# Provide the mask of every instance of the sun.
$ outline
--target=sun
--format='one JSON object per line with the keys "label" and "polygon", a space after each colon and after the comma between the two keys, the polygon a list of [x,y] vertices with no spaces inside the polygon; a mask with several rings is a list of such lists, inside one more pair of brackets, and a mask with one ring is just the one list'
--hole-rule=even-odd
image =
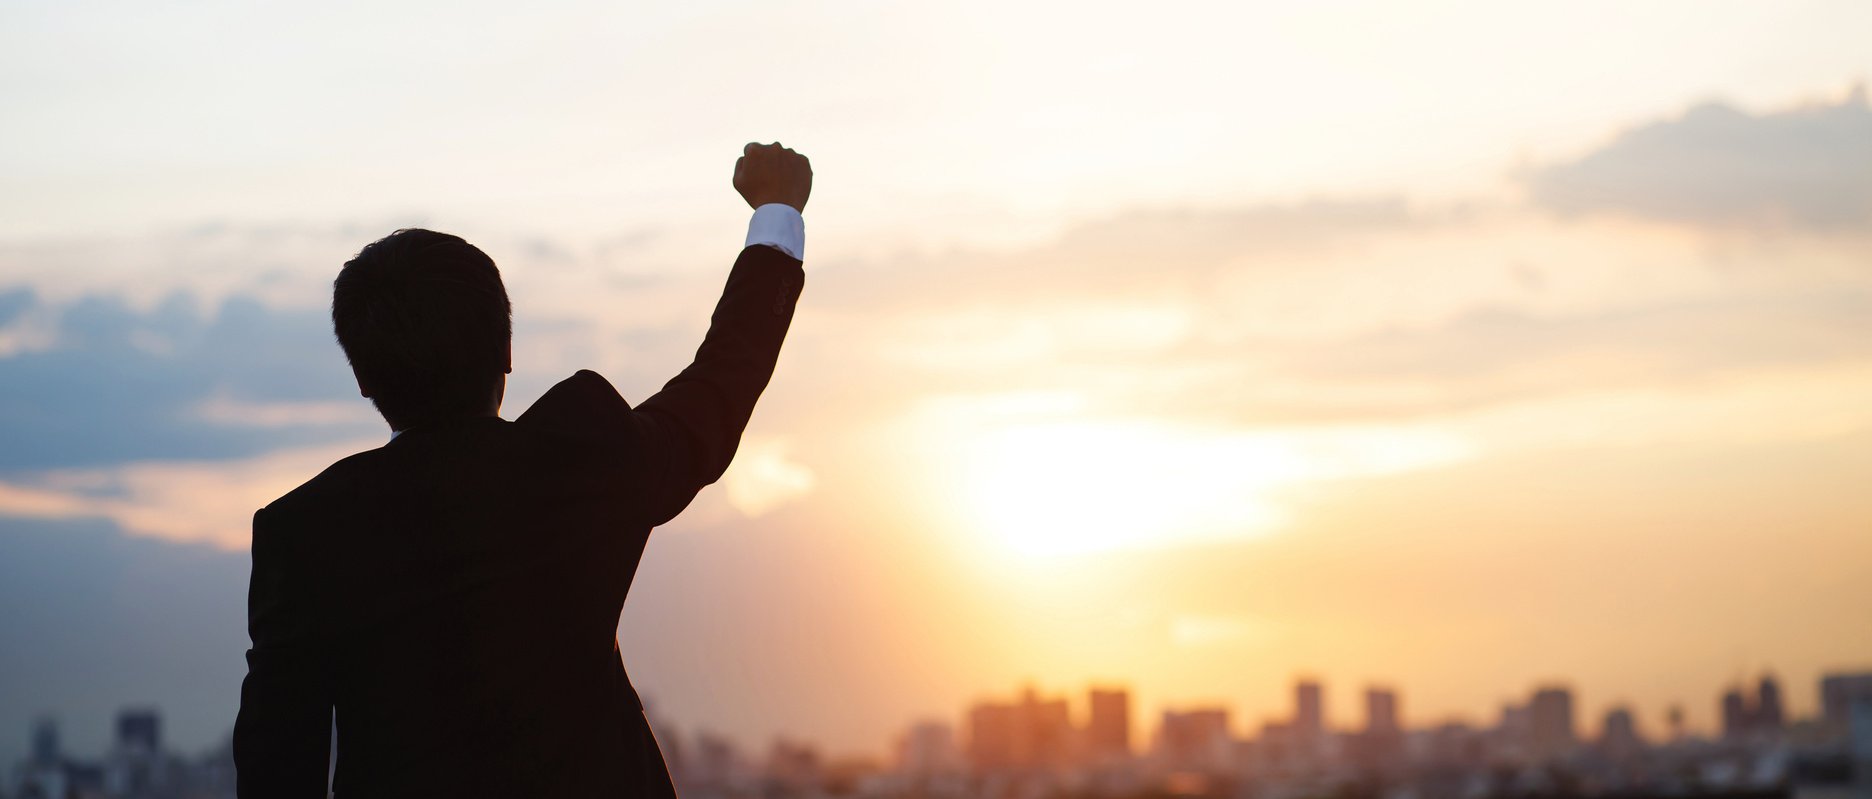
{"label": "sun", "polygon": [[1299,489],[1331,480],[1394,473],[1468,458],[1471,450],[1458,440],[1433,432],[1380,428],[1250,431],[1223,431],[1163,422],[1131,420],[1024,422],[979,430],[963,444],[958,498],[965,525],[998,546],[1028,556],[1051,556],[1181,545],[1195,542],[1253,538],[1287,527]]}
{"label": "sun", "polygon": [[970,446],[964,481],[964,503],[971,527],[1001,545],[1026,555],[1057,555],[1160,546],[1198,539],[1252,536],[1277,526],[1282,517],[1264,493],[1283,481],[1278,453],[1249,451],[1191,437],[1158,425],[1108,422],[1029,425],[988,432]]}

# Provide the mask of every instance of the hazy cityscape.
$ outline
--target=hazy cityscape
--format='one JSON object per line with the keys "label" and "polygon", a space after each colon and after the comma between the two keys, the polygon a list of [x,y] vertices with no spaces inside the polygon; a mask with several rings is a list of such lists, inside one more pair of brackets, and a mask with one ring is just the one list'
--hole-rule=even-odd
{"label": "hazy cityscape", "polygon": [[[1872,2],[8,2],[0,13],[0,799],[235,799],[243,651],[311,618],[319,650],[384,690],[334,686],[331,766],[355,793],[580,796],[551,782],[616,781],[660,790],[651,736],[682,799],[1872,799]],[[738,252],[798,241],[780,285],[738,296],[760,324],[724,324],[745,351],[750,329],[772,374],[684,381],[687,407],[651,427],[532,417],[559,447],[394,435],[397,387],[372,379],[337,336],[335,281],[370,242],[412,227],[460,237],[496,263],[505,307],[503,377],[491,350],[435,374],[501,382],[476,388],[474,413],[516,421],[582,371],[590,401],[562,404],[607,419],[641,409],[700,357]],[[812,158],[816,184],[758,200],[743,191],[748,143],[782,143]],[[387,382],[443,389],[420,350],[457,351],[486,336],[383,336],[418,366]],[[791,200],[787,242],[765,241],[751,219],[767,199]],[[275,502],[324,473],[305,493],[333,522]],[[364,314],[429,330],[452,314]],[[327,710],[281,725],[323,741]],[[700,434],[675,417],[737,417]],[[338,462],[400,465],[364,480]],[[598,466],[552,485],[560,461]],[[615,510],[574,522],[589,495]]]}
{"label": "hazy cityscape", "polygon": [[[1288,715],[1251,726],[1220,704],[1180,706],[1142,715],[1124,686],[1092,686],[1071,695],[1030,688],[965,707],[957,718],[913,721],[887,746],[884,757],[829,757],[810,742],[782,738],[755,749],[710,731],[691,734],[652,714],[665,755],[684,796],[706,799],[808,799],[814,797],[1045,799],[1049,797],[1239,797],[1243,799],[1605,796],[1872,798],[1872,671],[1824,675],[1816,686],[1818,715],[1798,719],[1787,712],[1788,690],[1770,673],[1710,698],[1720,711],[1720,732],[1705,736],[1686,731],[1681,706],[1648,720],[1622,704],[1594,710],[1577,706],[1571,687],[1558,683],[1535,686],[1487,722],[1451,721],[1415,727],[1403,723],[1404,694],[1392,686],[1363,686],[1356,694],[1363,722],[1348,730],[1327,724],[1328,685],[1307,678],[1295,681]],[[98,760],[75,757],[62,749],[59,722],[47,716],[33,722],[30,754],[9,773],[4,798],[203,799],[234,796],[234,764],[227,744],[205,753],[183,754],[164,747],[160,710],[137,706],[118,713],[111,750]]]}

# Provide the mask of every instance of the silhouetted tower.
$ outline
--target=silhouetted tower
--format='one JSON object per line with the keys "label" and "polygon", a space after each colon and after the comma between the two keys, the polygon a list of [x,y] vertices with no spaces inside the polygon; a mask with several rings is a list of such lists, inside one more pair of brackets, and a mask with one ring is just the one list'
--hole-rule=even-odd
{"label": "silhouetted tower", "polygon": [[1071,753],[1072,731],[1067,701],[1063,698],[1042,699],[1033,688],[1027,688],[1015,703],[986,702],[975,705],[969,713],[967,751],[971,764],[980,772],[1014,769],[1050,768],[1065,765]]}
{"label": "silhouetted tower", "polygon": [[1127,689],[1103,689],[1093,688],[1088,692],[1089,716],[1087,731],[1087,749],[1094,759],[1105,760],[1127,757],[1130,752],[1130,699]]}
{"label": "silhouetted tower", "polygon": [[1764,674],[1759,680],[1757,703],[1752,719],[1756,728],[1765,731],[1780,731],[1785,723],[1783,703],[1778,681],[1770,674]]}
{"label": "silhouetted tower", "polygon": [[1391,689],[1371,688],[1366,691],[1366,732],[1374,734],[1392,734],[1399,731],[1397,694]]}
{"label": "silhouetted tower", "polygon": [[35,720],[32,731],[30,759],[32,764],[42,766],[54,766],[64,762],[56,721],[50,717],[43,717]]}
{"label": "silhouetted tower", "polygon": [[1840,673],[1823,675],[1820,685],[1823,722],[1828,729],[1839,732],[1849,730],[1853,704],[1863,701],[1872,701],[1872,672],[1855,673]]}
{"label": "silhouetted tower", "polygon": [[968,716],[967,754],[971,765],[978,771],[994,771],[1012,768],[1019,764],[1020,731],[1020,707],[1010,703],[984,702],[971,707]]}
{"label": "silhouetted tower", "polygon": [[1559,686],[1551,686],[1537,689],[1529,706],[1532,745],[1535,751],[1540,757],[1549,758],[1563,754],[1572,748],[1576,742],[1573,702],[1570,689]]}
{"label": "silhouetted tower", "polygon": [[152,756],[161,752],[160,716],[154,709],[128,709],[120,712],[117,721],[117,744],[120,752],[129,755]]}
{"label": "silhouetted tower", "polygon": [[1069,760],[1073,733],[1067,700],[1063,697],[1043,699],[1030,687],[1023,692],[1021,710],[1024,738],[1023,765],[1034,767],[1064,766]]}
{"label": "silhouetted tower", "polygon": [[1313,680],[1299,680],[1295,686],[1295,715],[1293,725],[1293,730],[1302,747],[1310,748],[1317,746],[1322,739],[1324,730],[1323,711],[1323,696],[1321,684]]}
{"label": "silhouetted tower", "polygon": [[1367,689],[1365,696],[1365,729],[1359,739],[1360,755],[1366,767],[1383,768],[1395,763],[1402,753],[1403,745],[1402,729],[1398,716],[1398,696],[1394,690],[1376,687]]}
{"label": "silhouetted tower", "polygon": [[1609,710],[1604,719],[1600,741],[1600,745],[1607,754],[1616,757],[1628,756],[1636,753],[1642,749],[1642,741],[1637,730],[1634,716],[1628,707],[1618,706]]}
{"label": "silhouetted tower", "polygon": [[1741,688],[1737,687],[1727,691],[1722,695],[1720,709],[1723,736],[1727,738],[1736,738],[1745,734],[1749,726],[1749,714],[1746,699]]}

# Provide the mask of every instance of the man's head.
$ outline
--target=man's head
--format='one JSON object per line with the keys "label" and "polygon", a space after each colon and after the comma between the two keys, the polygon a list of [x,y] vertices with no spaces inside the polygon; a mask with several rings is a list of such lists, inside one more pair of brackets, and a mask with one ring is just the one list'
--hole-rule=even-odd
{"label": "man's head", "polygon": [[334,283],[332,314],[335,334],[356,375],[361,393],[372,400],[393,429],[400,430],[441,418],[496,414],[511,367],[511,306],[495,264],[488,256],[459,237],[421,229],[403,229],[367,246],[344,266]]}

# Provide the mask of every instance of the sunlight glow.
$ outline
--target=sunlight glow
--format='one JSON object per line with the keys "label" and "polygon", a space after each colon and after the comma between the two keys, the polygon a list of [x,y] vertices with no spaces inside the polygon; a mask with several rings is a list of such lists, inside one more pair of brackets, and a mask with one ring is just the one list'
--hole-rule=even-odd
{"label": "sunlight glow", "polygon": [[1056,555],[1163,546],[1258,536],[1281,528],[1293,493],[1309,482],[1395,472],[1437,465],[1468,457],[1471,449],[1461,441],[1435,432],[1400,430],[1349,430],[1228,433],[1148,422],[1113,421],[1048,423],[1008,427],[984,434],[967,449],[964,490],[969,525],[1004,547],[1026,555]]}

